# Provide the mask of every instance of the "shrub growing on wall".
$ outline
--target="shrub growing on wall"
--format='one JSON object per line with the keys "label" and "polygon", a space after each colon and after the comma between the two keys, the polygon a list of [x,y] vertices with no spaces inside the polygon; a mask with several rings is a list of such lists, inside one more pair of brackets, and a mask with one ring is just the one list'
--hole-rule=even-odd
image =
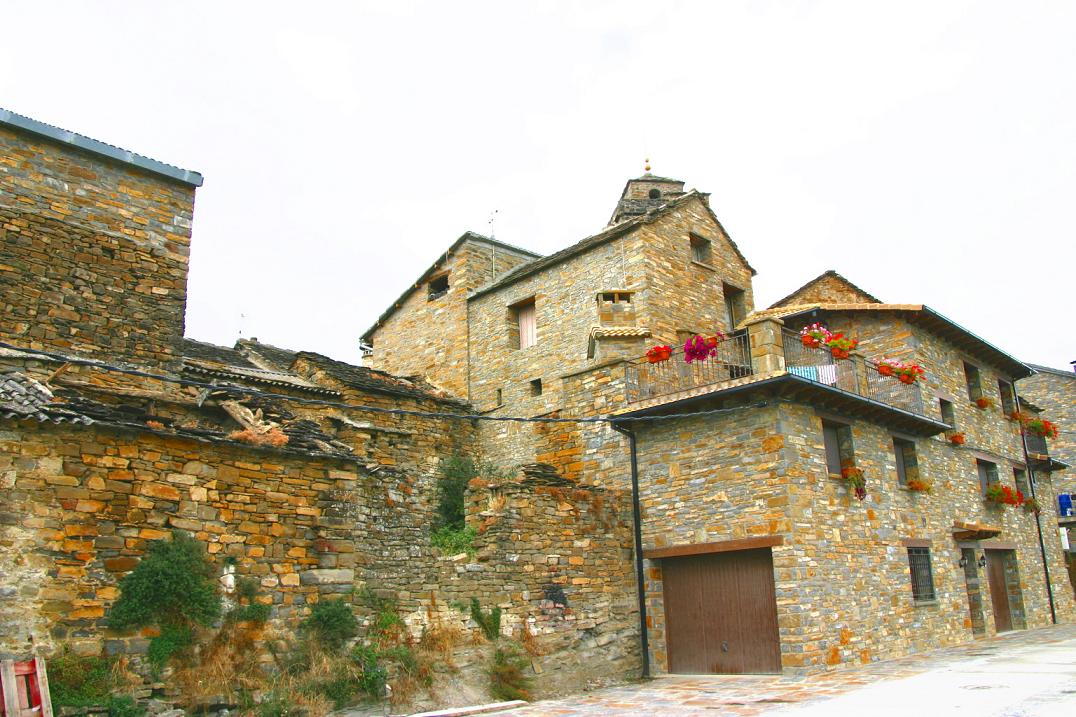
{"label": "shrub growing on wall", "polygon": [[221,608],[217,593],[216,571],[200,542],[180,531],[174,531],[171,541],[156,541],[151,543],[146,557],[119,583],[120,595],[108,614],[109,627],[120,630],[157,625],[161,628],[160,634],[150,642],[149,655],[152,663],[159,670],[173,654],[190,644],[193,625],[209,626],[220,616]]}

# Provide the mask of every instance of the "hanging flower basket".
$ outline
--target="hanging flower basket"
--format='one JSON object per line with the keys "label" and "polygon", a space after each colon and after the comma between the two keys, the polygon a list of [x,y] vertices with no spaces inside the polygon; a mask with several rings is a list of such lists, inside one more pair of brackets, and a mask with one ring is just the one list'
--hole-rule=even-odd
{"label": "hanging flower basket", "polygon": [[853,466],[849,466],[842,469],[841,474],[842,478],[846,481],[853,490],[855,497],[860,501],[864,500],[867,494],[865,486],[865,478],[862,470]]}
{"label": "hanging flower basket", "polygon": [[884,358],[877,366],[878,373],[884,376],[895,376],[904,384],[913,384],[925,377],[925,372],[919,364],[901,362]]}
{"label": "hanging flower basket", "polygon": [[1011,421],[1023,424],[1028,421],[1028,416],[1022,412],[1014,410],[1006,415],[1007,419]]}
{"label": "hanging flower basket", "polygon": [[684,358],[685,362],[690,363],[694,361],[703,361],[717,354],[716,339],[712,344],[704,337],[698,335],[687,340],[684,345]]}
{"label": "hanging flower basket", "polygon": [[1035,515],[1040,515],[1042,511],[1042,505],[1033,497],[1029,497],[1025,499],[1023,506],[1026,511]]}
{"label": "hanging flower basket", "polygon": [[975,404],[978,408],[982,409],[986,409],[991,408],[995,405],[992,399],[984,396],[979,398],[975,400]]}
{"label": "hanging flower basket", "polygon": [[717,345],[726,339],[726,335],[722,332],[719,329],[714,335],[706,337],[705,340],[707,345],[716,350]]}
{"label": "hanging flower basket", "polygon": [[949,434],[948,439],[952,444],[957,445],[964,445],[966,441],[965,433],[960,432],[958,433]]}
{"label": "hanging flower basket", "polygon": [[645,352],[647,361],[652,364],[660,363],[668,360],[672,354],[672,348],[667,345],[656,345]]}
{"label": "hanging flower basket", "polygon": [[1059,430],[1058,425],[1050,421],[1043,419],[1030,419],[1024,424],[1028,432],[1043,438],[1049,438],[1055,440],[1059,438]]}
{"label": "hanging flower basket", "polygon": [[1023,505],[1026,501],[1025,497],[1022,492],[1009,486],[1002,485],[999,483],[993,483],[985,490],[985,500],[989,503],[1000,505],[1011,505],[1017,507]]}
{"label": "hanging flower basket", "polygon": [[832,334],[826,342],[826,347],[829,348],[832,354],[835,359],[848,359],[851,351],[858,345],[858,340],[845,337],[843,333]]}
{"label": "hanging flower basket", "polygon": [[928,493],[932,491],[932,485],[930,481],[917,478],[907,479],[906,486],[910,491]]}
{"label": "hanging flower basket", "polygon": [[820,323],[813,323],[801,329],[800,333],[802,345],[809,348],[819,348],[828,342],[832,335],[826,326]]}

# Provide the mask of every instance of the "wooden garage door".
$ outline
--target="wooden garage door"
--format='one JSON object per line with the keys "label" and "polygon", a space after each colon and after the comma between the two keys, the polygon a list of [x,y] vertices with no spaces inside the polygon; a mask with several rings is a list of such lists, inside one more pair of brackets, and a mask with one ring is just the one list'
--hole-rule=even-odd
{"label": "wooden garage door", "polygon": [[667,647],[670,672],[684,674],[717,674],[778,673],[781,669],[772,558],[770,548],[725,552],[663,560],[662,567]]}

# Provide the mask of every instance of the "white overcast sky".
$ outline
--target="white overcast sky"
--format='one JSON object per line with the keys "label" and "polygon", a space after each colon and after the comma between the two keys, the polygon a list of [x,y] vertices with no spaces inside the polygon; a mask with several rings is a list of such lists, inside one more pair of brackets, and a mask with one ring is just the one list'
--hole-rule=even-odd
{"label": "white overcast sky", "polygon": [[1072,315],[1076,181],[1076,2],[627,2],[182,2],[6,2],[0,6],[5,27],[0,72],[0,106],[206,175],[196,201],[186,332],[192,338],[230,345],[239,336],[357,361],[359,334],[465,229],[487,233],[494,209],[496,238],[547,254],[603,228],[626,178],[639,175],[648,155],[656,172],[710,193],[712,207],[756,269],[756,304],[762,308],[830,267],[886,301],[925,303],[1023,360],[1066,368],[1076,355]]}

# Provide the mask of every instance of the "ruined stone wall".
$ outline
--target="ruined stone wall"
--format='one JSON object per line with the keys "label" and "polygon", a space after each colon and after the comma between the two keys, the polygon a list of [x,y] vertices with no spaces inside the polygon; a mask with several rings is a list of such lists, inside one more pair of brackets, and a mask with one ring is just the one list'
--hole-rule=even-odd
{"label": "ruined stone wall", "polygon": [[23,347],[53,350],[135,362],[156,368],[174,362],[183,335],[187,269],[195,188],[44,139],[0,127],[0,336],[1,340]]}
{"label": "ruined stone wall", "polygon": [[534,258],[507,249],[476,242],[465,241],[432,276],[438,277],[448,275],[448,292],[436,298],[429,299],[428,281],[416,287],[389,318],[372,335],[374,351],[365,364],[400,376],[422,376],[454,396],[464,399],[468,398],[467,295],[498,275]]}
{"label": "ruined stone wall", "polygon": [[[753,310],[752,272],[733,249],[730,241],[707,210],[702,199],[693,199],[668,212],[658,221],[640,228],[645,264],[645,286],[639,298],[639,311],[648,318],[643,324],[651,329],[655,343],[678,344],[678,332],[711,333],[715,330],[731,333],[724,299],[723,282],[744,290],[744,316]],[[710,261],[703,264],[693,260],[691,239],[693,235],[710,241]]]}

